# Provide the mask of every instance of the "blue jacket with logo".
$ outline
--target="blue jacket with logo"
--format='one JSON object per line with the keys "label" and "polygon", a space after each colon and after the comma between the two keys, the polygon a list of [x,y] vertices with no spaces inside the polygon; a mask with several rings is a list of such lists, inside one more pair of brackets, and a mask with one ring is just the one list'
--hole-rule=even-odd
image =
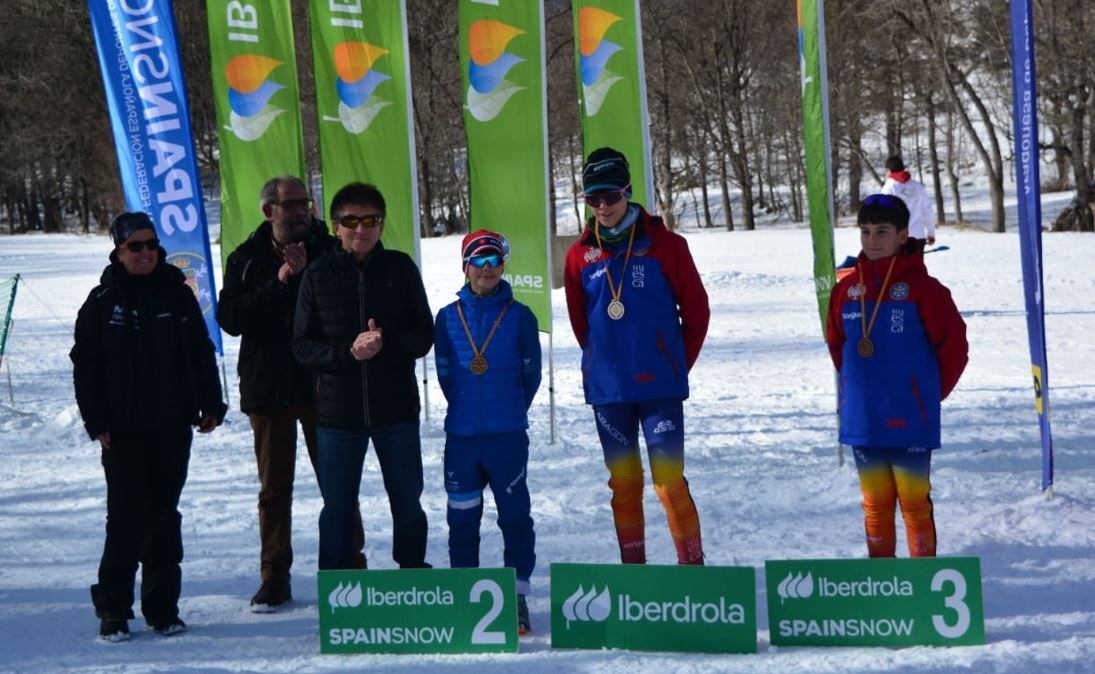
{"label": "blue jacket with logo", "polygon": [[[582,365],[585,400],[591,405],[666,399],[685,399],[689,396],[688,373],[698,356],[707,332],[710,317],[709,300],[684,237],[667,230],[661,219],[640,210],[631,255],[625,267],[628,241],[603,249],[588,226],[580,240],[571,246],[566,257],[564,282],[570,322],[583,352]],[[608,276],[619,291],[626,313],[616,321],[606,314],[612,296]]]}
{"label": "blue jacket with logo", "polygon": [[[515,300],[510,284],[503,279],[493,294],[483,297],[476,296],[466,284],[457,294],[458,299],[442,308],[436,316],[434,349],[438,380],[449,404],[443,429],[451,435],[470,436],[518,431],[528,428],[527,412],[541,382],[541,351],[536,318],[527,306]],[[457,311],[458,304],[461,308],[469,330],[477,348],[482,348],[501,311],[506,312],[482,354],[488,363],[486,372],[478,376],[469,369],[474,353]]]}
{"label": "blue jacket with logo", "polygon": [[[955,386],[968,360],[967,329],[946,287],[927,273],[921,255],[899,255],[872,261],[860,253],[856,271],[843,279],[832,292],[827,323],[827,338],[830,354],[839,373],[840,442],[853,446],[938,448],[940,444],[940,403]],[[856,350],[863,334],[864,315],[869,326],[879,300],[878,315],[868,333],[874,352],[866,358]],[[891,261],[894,266],[882,297],[878,298]]]}

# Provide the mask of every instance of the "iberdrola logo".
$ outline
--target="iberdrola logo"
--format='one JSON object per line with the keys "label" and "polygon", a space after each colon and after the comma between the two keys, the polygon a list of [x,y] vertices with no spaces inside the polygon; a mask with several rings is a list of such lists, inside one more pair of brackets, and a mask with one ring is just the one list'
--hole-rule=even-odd
{"label": "iberdrola logo", "polygon": [[594,583],[587,593],[582,585],[564,601],[561,609],[569,631],[571,622],[603,622],[610,616],[612,603],[609,589],[606,584],[599,594]]}
{"label": "iberdrola logo", "polygon": [[356,135],[365,132],[382,108],[392,105],[392,102],[374,96],[374,92],[381,83],[392,78],[388,75],[377,71],[373,67],[377,60],[390,52],[382,47],[359,41],[346,41],[336,46],[333,51],[334,61],[338,78],[336,86],[339,100],[338,117],[325,116],[324,121],[339,121],[348,132]]}
{"label": "iberdrola logo", "polygon": [[583,7],[579,13],[578,24],[580,60],[580,68],[586,116],[593,117],[599,112],[612,86],[624,78],[605,68],[608,62],[614,54],[624,49],[619,45],[604,39],[605,34],[612,25],[622,18],[597,7]]}
{"label": "iberdrola logo", "polygon": [[231,110],[230,117],[230,125],[225,127],[243,141],[253,141],[261,137],[277,117],[286,110],[268,104],[274,94],[285,87],[280,84],[266,80],[270,73],[283,62],[262,55],[244,54],[232,58],[226,66],[226,79],[228,86],[228,99]]}
{"label": "iberdrola logo", "polygon": [[468,30],[469,68],[469,87],[467,93],[467,106],[472,117],[481,122],[487,122],[498,116],[511,96],[524,88],[504,78],[508,72],[524,59],[504,51],[509,42],[524,31],[495,20],[480,20],[472,23]]}

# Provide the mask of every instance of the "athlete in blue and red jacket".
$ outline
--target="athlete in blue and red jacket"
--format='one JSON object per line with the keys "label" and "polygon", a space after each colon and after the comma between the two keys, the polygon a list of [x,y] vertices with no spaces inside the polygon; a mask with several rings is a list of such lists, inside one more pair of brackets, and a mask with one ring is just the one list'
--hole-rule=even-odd
{"label": "athlete in blue and red jacket", "polygon": [[526,598],[535,564],[535,539],[527,479],[529,453],[528,410],[541,382],[541,351],[536,318],[527,306],[515,300],[511,286],[502,278],[510,244],[501,233],[479,229],[463,239],[462,260],[467,280],[454,301],[441,309],[436,318],[434,348],[439,382],[448,403],[444,426],[446,436],[444,463],[450,563],[453,568],[478,567],[484,486],[491,486],[503,540],[503,563],[515,570],[518,599],[518,632],[523,635],[531,630]]}
{"label": "athlete in blue and red jacket", "polygon": [[642,503],[644,477],[638,439],[640,425],[645,438],[656,492],[666,511],[680,564],[703,564],[703,554],[698,516],[683,473],[683,400],[689,396],[688,373],[698,358],[711,317],[707,295],[684,238],[667,230],[660,218],[648,214],[640,205],[630,203],[630,172],[625,156],[609,147],[591,152],[583,171],[584,196],[594,214],[580,240],[569,249],[565,265],[565,288],[570,322],[581,348],[585,401],[592,405],[613,493],[612,506],[622,560],[626,563],[645,563],[645,530]]}
{"label": "athlete in blue and red jacket", "polygon": [[935,556],[936,538],[929,479],[931,450],[940,447],[940,403],[956,386],[968,360],[967,329],[946,287],[927,273],[921,253],[907,245],[909,211],[900,197],[878,194],[866,198],[858,214],[862,248],[854,273],[844,278],[832,291],[827,322],[827,343],[839,377],[840,442],[853,446],[863,499],[868,550],[870,557],[893,557],[897,542],[894,522],[896,503],[900,501],[911,556]]}

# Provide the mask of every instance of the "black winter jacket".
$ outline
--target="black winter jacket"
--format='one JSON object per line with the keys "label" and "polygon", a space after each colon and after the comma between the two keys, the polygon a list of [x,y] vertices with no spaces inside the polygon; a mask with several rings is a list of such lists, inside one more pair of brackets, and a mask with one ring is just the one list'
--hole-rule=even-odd
{"label": "black winter jacket", "polygon": [[[433,320],[419,271],[412,259],[402,252],[385,250],[380,242],[360,265],[350,253],[340,249],[311,265],[304,272],[297,304],[293,338],[293,352],[299,362],[317,373],[316,394],[319,423],[325,426],[346,429],[368,429],[417,419],[420,408],[414,361],[427,355],[433,343]],[[372,359],[356,361],[349,350],[356,337],[367,329],[369,318],[382,330],[383,348]]]}
{"label": "black winter jacket", "polygon": [[69,355],[74,365],[73,377],[77,402],[89,436],[94,439],[104,432],[148,430],[168,425],[196,425],[206,413],[222,421],[226,412],[214,351],[198,302],[180,270],[165,261],[165,252],[161,247],[158,266],[148,276],[133,276],[127,273],[113,252],[97,287],[93,289],[79,311],[75,327],[75,344]]}
{"label": "black winter jacket", "polygon": [[[286,285],[277,280],[280,264],[273,251],[271,223],[265,221],[228,257],[216,318],[224,332],[241,338],[237,371],[240,379],[241,410],[246,413],[266,408],[313,403],[314,378],[311,372],[298,364],[292,354],[291,341],[296,302],[302,274],[293,275]],[[305,242],[309,266],[335,248],[337,240],[328,232],[326,224],[318,220],[313,223]]]}

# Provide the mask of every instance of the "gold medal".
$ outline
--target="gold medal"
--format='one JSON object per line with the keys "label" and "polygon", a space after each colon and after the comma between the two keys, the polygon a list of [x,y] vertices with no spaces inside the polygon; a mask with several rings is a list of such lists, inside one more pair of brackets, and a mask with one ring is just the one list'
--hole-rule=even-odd
{"label": "gold medal", "polygon": [[614,299],[607,305],[607,315],[613,320],[619,320],[625,315],[625,306],[619,299]]}
{"label": "gold medal", "polygon": [[862,337],[857,344],[857,354],[864,358],[870,358],[874,353],[874,346],[869,337]]}
{"label": "gold medal", "polygon": [[471,331],[465,318],[459,300],[456,304],[457,313],[474,355],[469,365],[469,371],[478,376],[483,375],[488,369],[488,362],[483,355],[507,311],[515,300],[511,299],[500,312],[481,347],[477,346],[472,336]]}
{"label": "gold medal", "polygon": [[481,355],[477,355],[471,360],[469,370],[476,375],[482,375],[488,370],[488,364],[485,358]]}

